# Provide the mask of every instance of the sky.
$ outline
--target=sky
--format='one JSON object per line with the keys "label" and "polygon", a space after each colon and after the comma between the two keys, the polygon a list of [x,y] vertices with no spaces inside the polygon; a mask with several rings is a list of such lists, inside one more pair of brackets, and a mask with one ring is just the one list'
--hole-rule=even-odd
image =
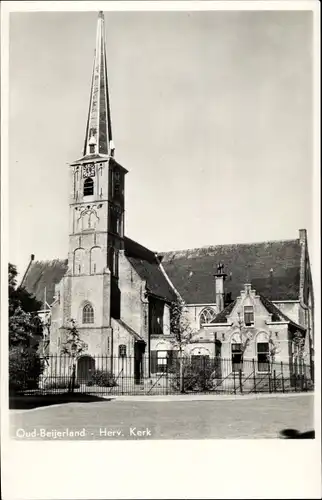
{"label": "sky", "polygon": [[[312,229],[312,13],[303,11],[210,11],[206,12],[105,12],[107,60],[115,157],[128,171],[125,187],[126,205],[125,234],[156,252],[220,244],[297,238],[299,228],[307,228],[309,239]],[[68,257],[68,164],[81,156],[87,117],[95,42],[97,12],[37,12],[33,13],[11,13],[10,18],[9,75],[9,258],[23,274],[32,252],[38,260]]]}

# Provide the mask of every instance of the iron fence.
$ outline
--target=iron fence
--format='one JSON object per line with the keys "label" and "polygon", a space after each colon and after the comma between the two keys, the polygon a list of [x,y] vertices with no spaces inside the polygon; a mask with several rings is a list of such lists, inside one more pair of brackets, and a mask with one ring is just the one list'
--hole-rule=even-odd
{"label": "iron fence", "polygon": [[26,370],[20,373],[20,382],[14,391],[26,394],[58,394],[71,392],[91,394],[99,396],[116,395],[159,395],[184,393],[225,394],[272,393],[283,392],[300,392],[313,390],[312,365],[308,365],[302,360],[294,360],[288,363],[283,362],[259,361],[255,359],[239,361],[237,366],[231,359],[201,357],[163,358],[157,363],[153,363],[150,358],[95,356],[82,356],[77,359],[66,356],[52,355],[41,359],[41,370],[36,374]]}

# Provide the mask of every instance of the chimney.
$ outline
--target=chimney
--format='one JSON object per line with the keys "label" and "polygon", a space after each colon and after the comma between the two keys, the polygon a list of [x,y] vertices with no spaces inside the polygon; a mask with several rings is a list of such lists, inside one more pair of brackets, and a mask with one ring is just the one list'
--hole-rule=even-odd
{"label": "chimney", "polygon": [[218,313],[222,311],[224,308],[224,282],[226,278],[227,274],[225,273],[224,272],[224,266],[221,262],[217,267],[217,273],[214,275],[215,279],[215,285],[216,303],[218,311]]}

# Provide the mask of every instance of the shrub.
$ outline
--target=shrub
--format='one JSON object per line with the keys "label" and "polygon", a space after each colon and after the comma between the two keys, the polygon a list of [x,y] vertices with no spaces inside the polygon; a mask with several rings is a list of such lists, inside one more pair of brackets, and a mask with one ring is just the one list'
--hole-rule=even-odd
{"label": "shrub", "polygon": [[39,378],[43,370],[43,364],[39,356],[35,350],[31,348],[12,347],[9,351],[9,394],[15,394],[23,392],[27,390],[38,389]]}
{"label": "shrub", "polygon": [[91,379],[87,384],[87,386],[92,386],[94,385],[104,387],[112,387],[116,386],[116,382],[114,377],[112,373],[107,371],[99,370],[95,370],[92,375]]}
{"label": "shrub", "polygon": [[[214,366],[210,361],[206,360],[207,361],[200,360],[200,362],[195,363],[188,359],[183,359],[183,387],[184,391],[205,391],[213,389]],[[176,390],[180,390],[180,366],[178,360],[172,367],[170,371],[173,375],[172,382],[172,387]]]}

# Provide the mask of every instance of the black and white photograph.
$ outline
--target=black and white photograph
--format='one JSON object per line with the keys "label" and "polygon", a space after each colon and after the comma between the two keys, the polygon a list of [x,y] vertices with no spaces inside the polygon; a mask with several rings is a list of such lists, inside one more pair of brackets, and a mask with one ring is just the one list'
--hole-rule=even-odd
{"label": "black and white photograph", "polygon": [[40,8],[7,11],[7,93],[7,125],[7,161],[1,163],[7,179],[7,253],[2,255],[2,286],[8,290],[6,309],[7,332],[6,363],[9,438],[15,445],[45,442],[49,453],[53,442],[102,443],[108,448],[125,442],[192,441],[279,442],[286,439],[316,439],[317,425],[315,407],[318,386],[320,353],[316,343],[320,336],[319,231],[315,207],[319,174],[315,159],[314,85],[315,77],[314,9],[304,8],[266,9],[237,7],[233,8],[198,8],[198,2],[183,2],[185,8],[149,8],[112,8],[106,2],[93,2],[66,2],[72,8],[60,9],[51,2],[39,2]]}

